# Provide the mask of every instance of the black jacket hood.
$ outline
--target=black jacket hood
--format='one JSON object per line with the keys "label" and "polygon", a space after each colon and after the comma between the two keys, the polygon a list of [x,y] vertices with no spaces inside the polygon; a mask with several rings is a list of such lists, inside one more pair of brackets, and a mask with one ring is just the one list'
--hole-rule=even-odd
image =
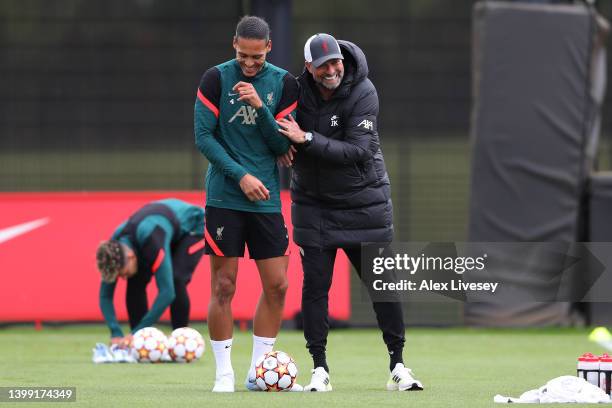
{"label": "black jacket hood", "polygon": [[357,83],[367,78],[369,72],[366,58],[364,53],[358,46],[351,42],[342,40],[338,41],[345,60],[343,61],[345,66],[345,78],[342,84],[346,83],[348,85]]}

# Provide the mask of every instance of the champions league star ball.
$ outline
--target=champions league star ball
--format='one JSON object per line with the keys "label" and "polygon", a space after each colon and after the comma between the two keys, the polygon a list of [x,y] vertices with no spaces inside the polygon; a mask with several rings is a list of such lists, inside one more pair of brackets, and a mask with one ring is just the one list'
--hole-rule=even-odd
{"label": "champions league star ball", "polygon": [[153,327],[147,327],[137,331],[133,336],[131,346],[131,355],[140,363],[151,363],[160,362],[163,354],[167,347],[167,339],[163,332]]}
{"label": "champions league star ball", "polygon": [[168,338],[168,346],[170,356],[174,362],[188,363],[198,360],[203,354],[205,350],[205,343],[203,338],[197,330],[187,327],[175,329]]}
{"label": "champions league star ball", "polygon": [[298,371],[295,362],[287,353],[280,351],[272,351],[258,358],[256,365],[256,383],[259,388],[264,391],[283,391],[291,389],[295,382]]}

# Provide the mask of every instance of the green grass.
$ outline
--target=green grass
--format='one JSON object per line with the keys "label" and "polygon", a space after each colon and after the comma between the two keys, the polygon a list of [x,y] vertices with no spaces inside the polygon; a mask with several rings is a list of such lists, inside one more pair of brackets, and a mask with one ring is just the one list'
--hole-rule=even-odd
{"label": "green grass", "polygon": [[[48,328],[38,331],[28,327],[11,327],[0,330],[0,386],[77,386],[77,402],[68,406],[185,407],[265,406],[362,407],[410,405],[416,407],[466,407],[493,406],[492,399],[496,393],[517,396],[529,389],[538,387],[554,377],[567,374],[575,375],[576,356],[586,351],[603,352],[600,348],[587,341],[588,331],[575,329],[494,330],[459,329],[408,329],[405,360],[426,387],[424,392],[393,393],[383,390],[388,376],[387,357],[379,332],[369,329],[332,331],[329,338],[328,357],[334,391],[327,394],[305,393],[249,393],[238,387],[239,392],[227,396],[210,393],[214,376],[214,361],[208,347],[202,361],[189,365],[168,364],[148,365],[94,365],[91,361],[91,349],[96,342],[107,339],[106,327],[94,325]],[[276,348],[293,354],[300,370],[298,381],[303,384],[310,378],[311,361],[305,349],[302,333],[297,331],[282,331]],[[251,338],[250,332],[236,332],[232,358],[239,386],[250,360]],[[195,325],[203,334],[207,335],[206,327]]]}

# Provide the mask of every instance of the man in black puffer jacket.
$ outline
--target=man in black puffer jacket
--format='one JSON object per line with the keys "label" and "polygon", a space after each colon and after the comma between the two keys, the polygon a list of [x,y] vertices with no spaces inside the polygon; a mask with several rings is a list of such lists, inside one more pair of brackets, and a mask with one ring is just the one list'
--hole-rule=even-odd
{"label": "man in black puffer jacket", "polygon": [[[389,181],[377,133],[378,97],[375,87],[367,77],[368,69],[365,55],[359,47],[349,41],[337,41],[329,34],[318,34],[311,37],[305,45],[305,70],[298,79],[301,86],[296,122],[292,118],[279,120],[280,131],[292,141],[295,147],[285,158],[285,165],[293,159],[293,173],[291,187],[294,240],[300,247],[304,276],[302,299],[305,338],[314,362],[313,376],[305,391],[331,391],[325,352],[329,327],[328,318],[328,297],[337,249],[343,250],[361,276],[361,242],[390,243],[393,238],[392,207]],[[409,369],[403,366],[404,326],[401,304],[388,302],[372,302],[390,357],[390,379],[387,385],[388,390],[422,390],[422,384],[413,378]]]}

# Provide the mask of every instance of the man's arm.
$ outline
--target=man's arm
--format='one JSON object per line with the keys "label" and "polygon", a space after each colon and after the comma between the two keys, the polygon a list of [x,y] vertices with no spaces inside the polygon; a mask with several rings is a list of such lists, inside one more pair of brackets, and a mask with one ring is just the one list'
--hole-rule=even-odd
{"label": "man's arm", "polygon": [[[342,164],[347,164],[363,162],[371,158],[379,148],[377,132],[378,98],[375,90],[372,85],[357,101],[345,127],[343,140],[332,139],[322,134],[307,129],[303,130],[298,126],[297,122],[284,119],[277,122],[281,125],[280,131],[300,148],[302,152],[315,156],[327,161]],[[313,138],[308,144],[305,140],[306,131],[311,131]]]}
{"label": "man's arm", "polygon": [[242,166],[233,159],[216,139],[214,133],[217,123],[219,115],[219,105],[221,88],[220,79],[220,74],[218,68],[211,68],[205,72],[201,80],[197,93],[194,110],[194,123],[195,143],[199,150],[213,165],[221,170],[223,174],[233,179],[238,183],[247,172]]}
{"label": "man's arm", "polygon": [[137,240],[143,243],[141,249],[145,267],[150,268],[155,277],[158,293],[151,308],[140,321],[132,330],[133,333],[142,328],[151,326],[157,322],[163,313],[171,304],[174,300],[175,294],[173,279],[173,270],[172,266],[170,245],[173,229],[169,221],[164,218],[161,222],[150,231],[150,226],[141,223],[138,228],[137,233]]}
{"label": "man's arm", "polygon": [[283,79],[283,91],[277,107],[273,115],[264,103],[261,109],[257,110],[258,115],[256,120],[266,143],[276,156],[279,156],[287,153],[291,144],[288,139],[279,134],[277,120],[287,117],[289,115],[295,117],[295,113],[299,96],[299,90],[297,80],[290,73],[286,73]]}
{"label": "man's arm", "polygon": [[283,92],[274,116],[258,94],[254,86],[250,83],[242,81],[238,82],[232,89],[240,94],[238,100],[246,103],[256,110],[257,115],[255,120],[258,127],[266,144],[272,151],[277,156],[283,155],[289,150],[290,142],[285,138],[278,134],[278,125],[276,120],[286,117],[295,112],[299,95],[299,90],[296,79],[287,72],[283,78]]}
{"label": "man's arm", "polygon": [[120,327],[116,317],[113,301],[114,292],[115,290],[116,282],[113,283],[101,282],[99,294],[99,305],[107,325],[111,333],[111,338],[123,337],[123,333]]}
{"label": "man's arm", "polygon": [[371,90],[361,97],[356,103],[352,113],[346,124],[344,134],[344,140],[331,139],[317,132],[313,132],[313,139],[308,145],[304,146],[304,152],[320,157],[332,162],[343,164],[347,164],[363,162],[373,157],[379,147],[377,136],[377,118],[379,105],[376,91],[372,86]]}

